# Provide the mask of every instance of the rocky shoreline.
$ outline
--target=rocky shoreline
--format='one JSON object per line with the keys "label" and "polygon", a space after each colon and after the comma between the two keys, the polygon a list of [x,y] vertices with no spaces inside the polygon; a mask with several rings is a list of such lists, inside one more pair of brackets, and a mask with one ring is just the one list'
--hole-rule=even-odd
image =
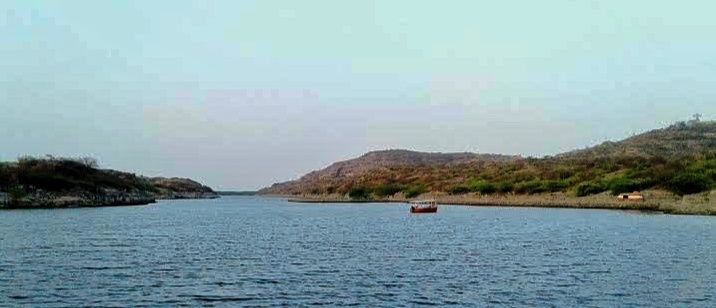
{"label": "rocky shoreline", "polygon": [[11,198],[6,194],[0,193],[0,209],[21,209],[44,208],[63,208],[86,207],[122,206],[139,205],[145,205],[155,203],[156,199],[153,195],[139,192],[123,193],[125,192],[112,192],[89,194],[91,193],[66,194],[62,194],[40,191],[36,191],[19,198]]}
{"label": "rocky shoreline", "polygon": [[159,200],[188,199],[213,199],[221,197],[217,194],[204,192],[175,192],[171,194],[164,194],[160,195],[143,192],[122,192],[86,193],[64,194],[40,191],[35,191],[18,199],[12,200],[7,193],[0,192],[0,209],[29,209],[52,208],[104,207],[113,206],[127,206],[146,205],[155,203]]}
{"label": "rocky shoreline", "polygon": [[174,192],[167,194],[161,194],[156,196],[156,200],[167,200],[188,199],[216,199],[222,197],[218,194],[213,192]]}

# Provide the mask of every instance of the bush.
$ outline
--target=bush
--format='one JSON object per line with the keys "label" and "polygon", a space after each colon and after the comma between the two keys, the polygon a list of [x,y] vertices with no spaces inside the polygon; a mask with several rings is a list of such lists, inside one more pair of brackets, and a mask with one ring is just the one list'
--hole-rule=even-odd
{"label": "bush", "polygon": [[470,191],[474,192],[478,192],[482,194],[489,194],[494,193],[498,190],[497,189],[495,185],[489,182],[485,181],[471,181],[471,182],[468,187]]}
{"label": "bush", "polygon": [[456,185],[458,186],[454,186],[448,189],[448,193],[456,195],[457,194],[464,194],[469,192],[471,190],[465,185]]}
{"label": "bush", "polygon": [[515,188],[515,192],[525,194],[532,194],[541,193],[545,191],[546,190],[541,180],[532,180],[532,181],[522,182],[517,184]]}
{"label": "bush", "polygon": [[706,174],[694,172],[686,172],[680,174],[675,177],[669,182],[670,190],[680,195],[698,193],[710,189],[713,184],[713,182]]}
{"label": "bush", "polygon": [[406,198],[413,198],[418,196],[426,192],[425,186],[423,185],[414,185],[409,187],[403,191]]}
{"label": "bush", "polygon": [[608,188],[614,196],[622,193],[626,193],[641,190],[650,186],[650,181],[645,179],[631,179],[623,177],[611,179],[608,184]]}
{"label": "bush", "polygon": [[534,179],[537,175],[533,170],[525,169],[520,169],[522,170],[517,170],[511,173],[510,176],[510,180],[517,182],[530,181]]}
{"label": "bush", "polygon": [[566,180],[554,180],[550,181],[547,181],[542,183],[544,190],[550,192],[558,192],[563,191],[569,187],[569,182]]}
{"label": "bush", "polygon": [[17,188],[13,188],[8,191],[8,198],[10,203],[12,204],[16,204],[20,202],[23,198],[27,196],[26,192],[20,188],[15,187]]}
{"label": "bush", "polygon": [[394,184],[384,184],[377,187],[373,190],[376,196],[381,197],[392,196],[402,190],[402,187],[398,185]]}
{"label": "bush", "polygon": [[500,182],[496,184],[495,189],[496,187],[496,192],[501,193],[508,193],[513,191],[514,187],[514,186],[512,183],[508,182]]}
{"label": "bush", "polygon": [[586,196],[594,194],[597,194],[607,190],[607,187],[601,182],[584,182],[579,184],[576,188],[576,193],[578,197]]}
{"label": "bush", "polygon": [[368,199],[370,197],[370,193],[369,190],[363,187],[354,187],[349,190],[348,195],[351,199],[362,200]]}

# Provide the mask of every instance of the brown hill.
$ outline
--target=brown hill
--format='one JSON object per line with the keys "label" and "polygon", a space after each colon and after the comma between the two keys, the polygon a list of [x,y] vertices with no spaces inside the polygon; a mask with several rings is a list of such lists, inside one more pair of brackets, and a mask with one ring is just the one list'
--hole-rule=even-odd
{"label": "brown hill", "polygon": [[651,131],[616,142],[608,142],[586,149],[569,152],[552,157],[532,158],[488,154],[460,153],[425,153],[403,150],[394,150],[371,152],[357,158],[333,164],[324,169],[309,173],[297,180],[277,184],[259,191],[264,194],[299,195],[315,195],[338,194],[362,199],[391,196],[399,192],[409,197],[426,192],[441,192],[455,194],[473,192],[483,194],[529,194],[551,192],[562,192],[582,196],[609,191],[613,193],[628,192],[655,187],[667,189],[679,194],[687,194],[711,189],[716,181],[716,122],[690,121]]}
{"label": "brown hill", "polygon": [[451,168],[462,165],[475,164],[483,162],[505,162],[521,158],[517,156],[512,156],[492,154],[458,153],[431,153],[406,150],[381,150],[367,153],[357,158],[334,163],[323,169],[311,172],[297,180],[274,184],[270,187],[260,190],[259,193],[266,194],[299,194],[305,192],[321,190],[334,191],[341,191],[353,181],[370,174],[375,175],[385,173],[389,173],[398,169],[416,169]]}

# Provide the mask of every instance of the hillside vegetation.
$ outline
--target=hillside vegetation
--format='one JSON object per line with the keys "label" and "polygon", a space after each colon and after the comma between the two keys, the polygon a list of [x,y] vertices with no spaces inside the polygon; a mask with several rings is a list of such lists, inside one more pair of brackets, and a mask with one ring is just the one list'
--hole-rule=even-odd
{"label": "hillside vegetation", "polygon": [[211,189],[196,182],[186,179],[147,178],[130,173],[104,169],[99,169],[95,160],[86,158],[77,159],[65,158],[57,158],[49,156],[43,158],[23,157],[14,162],[0,162],[0,192],[4,197],[0,203],[6,203],[12,206],[52,206],[59,199],[68,201],[63,203],[77,202],[83,205],[101,205],[105,203],[115,204],[128,203],[148,203],[160,198],[209,197],[216,195]]}
{"label": "hillside vegetation", "polygon": [[353,199],[384,198],[399,194],[410,199],[426,192],[448,193],[457,195],[469,193],[488,194],[520,194],[561,193],[572,196],[587,196],[606,192],[616,194],[653,188],[667,190],[679,195],[698,193],[713,189],[716,182],[716,122],[690,121],[655,130],[617,142],[608,142],[586,149],[569,152],[552,157],[530,158],[497,155],[424,153],[401,150],[372,152],[355,159],[334,164],[322,170],[312,172],[295,181],[276,184],[259,192],[266,194],[297,195],[345,195]]}

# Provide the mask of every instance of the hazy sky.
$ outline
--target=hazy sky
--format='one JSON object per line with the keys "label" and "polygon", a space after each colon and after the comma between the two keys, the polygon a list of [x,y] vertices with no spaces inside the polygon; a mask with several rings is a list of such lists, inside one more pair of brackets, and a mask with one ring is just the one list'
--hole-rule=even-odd
{"label": "hazy sky", "polygon": [[88,155],[98,158],[103,166],[151,175],[192,177],[219,189],[253,189],[296,177],[308,171],[376,149],[403,148],[430,151],[467,151],[533,155],[552,154],[622,137],[701,113],[712,119],[716,114],[716,1],[678,1],[475,1],[267,1],[16,1],[0,1],[0,160],[12,160],[23,154]]}

